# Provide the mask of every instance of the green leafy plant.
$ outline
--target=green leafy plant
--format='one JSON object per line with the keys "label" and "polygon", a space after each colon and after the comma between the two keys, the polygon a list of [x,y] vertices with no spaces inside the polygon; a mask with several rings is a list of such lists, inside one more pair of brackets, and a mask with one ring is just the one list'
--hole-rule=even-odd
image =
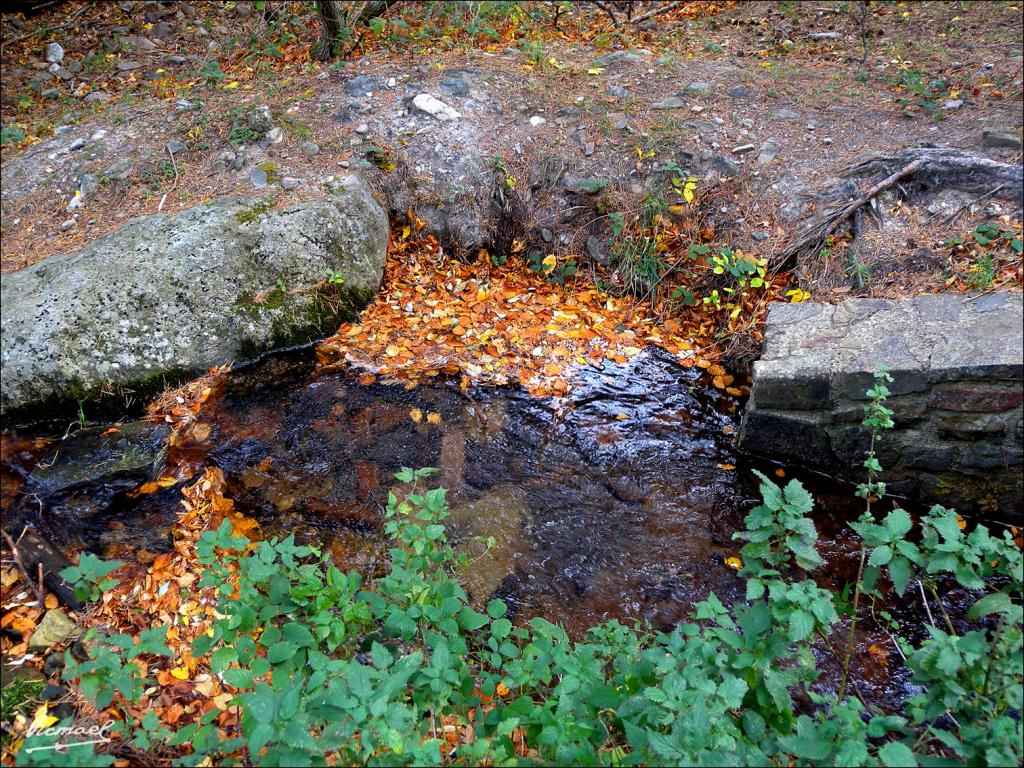
{"label": "green leafy plant", "polygon": [[[750,511],[740,532],[745,598],[727,607],[713,592],[672,632],[658,633],[613,621],[594,626],[577,642],[547,620],[513,618],[502,599],[471,599],[455,576],[469,559],[448,541],[446,491],[430,484],[438,469],[402,469],[384,511],[384,527],[391,543],[387,571],[365,585],[358,573],[342,573],[319,549],[288,539],[253,542],[234,534],[229,520],[202,535],[196,549],[203,570],[198,588],[216,593],[217,617],[192,643],[191,654],[230,687],[239,725],[228,733],[217,728],[218,707],[174,731],[149,712],[138,723],[125,718],[117,734],[152,761],[175,754],[180,764],[522,764],[840,764],[844,765],[1021,764],[1023,557],[1007,531],[1001,539],[979,524],[969,532],[954,511],[936,507],[923,517],[915,535],[913,517],[897,508],[878,521],[871,510],[885,494],[875,440],[892,425],[887,374],[879,371],[869,394],[864,423],[871,436],[860,493],[867,509],[853,526],[863,543],[853,599],[835,595],[816,581],[818,533],[809,517],[815,501],[796,479],[782,488],[760,474],[762,503]],[[918,646],[894,636],[918,691],[899,712],[881,711],[846,693],[849,647],[838,696],[821,685],[815,653],[830,642],[840,612],[851,616],[850,639],[862,622],[860,600],[883,600],[883,577],[901,594],[917,581],[943,618],[940,626],[929,617],[925,639]],[[169,654],[163,626],[133,636],[89,633],[83,661],[67,653],[65,674],[96,707],[114,711],[141,698],[148,685],[140,661],[151,669]],[[966,618],[974,623],[960,634],[943,609],[937,593],[947,579],[979,594]],[[82,558],[76,576],[97,590],[112,567]],[[442,738],[438,722],[453,723],[468,735],[453,752]],[[90,744],[74,764],[109,765],[114,756],[94,753]],[[899,632],[899,624],[882,611],[884,629]],[[27,765],[37,758],[23,749],[17,759]],[[46,737],[32,737],[25,745],[44,745]]]}
{"label": "green leafy plant", "polygon": [[0,145],[14,144],[23,141],[26,137],[26,131],[20,126],[14,125],[0,127]]}
{"label": "green leafy plant", "polygon": [[71,585],[78,599],[82,601],[96,601],[104,591],[111,589],[119,583],[117,579],[107,578],[112,572],[124,564],[119,561],[104,561],[89,552],[83,552],[80,556],[78,565],[69,567],[62,570],[59,576]]}
{"label": "green leafy plant", "polygon": [[913,118],[920,110],[937,121],[942,119],[941,101],[949,96],[949,91],[943,80],[936,78],[931,78],[919,70],[907,69],[902,69],[894,82],[897,92],[908,92],[909,96],[899,96],[896,101],[903,108],[902,115]]}
{"label": "green leafy plant", "polygon": [[219,60],[208,60],[204,61],[200,72],[200,76],[206,83],[209,86],[215,85],[224,79],[225,75],[220,66]]}

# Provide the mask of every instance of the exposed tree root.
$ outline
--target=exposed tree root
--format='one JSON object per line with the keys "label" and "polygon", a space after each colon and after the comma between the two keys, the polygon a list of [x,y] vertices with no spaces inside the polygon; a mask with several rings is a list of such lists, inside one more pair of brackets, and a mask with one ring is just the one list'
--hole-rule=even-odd
{"label": "exposed tree root", "polygon": [[[826,208],[816,215],[774,260],[773,269],[786,268],[801,253],[818,249],[826,238],[833,233],[856,212],[886,190],[909,179],[922,189],[951,187],[971,192],[991,193],[997,187],[1001,195],[1019,202],[1024,192],[1024,174],[1020,165],[999,162],[956,149],[922,148],[910,148],[892,155],[875,156],[861,160],[843,171],[844,178],[867,177],[871,185],[866,191],[841,207]],[[836,198],[835,189],[819,194],[819,199]]]}

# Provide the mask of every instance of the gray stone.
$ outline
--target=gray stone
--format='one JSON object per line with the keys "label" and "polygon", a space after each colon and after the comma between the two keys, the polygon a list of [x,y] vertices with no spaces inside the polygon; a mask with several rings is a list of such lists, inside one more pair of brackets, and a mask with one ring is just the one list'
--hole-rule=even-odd
{"label": "gray stone", "polygon": [[[828,427],[827,432],[833,456],[840,466],[849,467],[860,467],[866,453],[871,447],[872,441],[870,432],[858,423],[854,424]],[[874,442],[874,449],[879,462],[886,467],[892,467],[898,459],[901,451],[892,432],[885,432]]]}
{"label": "gray stone", "polygon": [[102,176],[114,180],[124,180],[130,177],[134,171],[134,164],[130,158],[122,158],[115,161],[102,170]]}
{"label": "gray stone", "polygon": [[551,230],[546,228],[541,228],[541,236],[544,241],[545,242],[549,243],[553,241],[553,234]]}
{"label": "gray stone", "polygon": [[830,382],[827,378],[809,377],[794,378],[790,377],[770,377],[761,375],[757,377],[757,407],[778,410],[827,410],[831,408]]}
{"label": "gray stone", "polygon": [[744,155],[754,151],[756,146],[752,144],[745,144],[737,146],[732,149],[732,153],[738,155]]}
{"label": "gray stone", "polygon": [[[350,176],[337,182],[332,196],[261,214],[253,198],[223,198],[175,214],[142,216],[74,254],[55,255],[19,271],[5,274],[0,288],[5,317],[0,334],[0,409],[5,415],[58,399],[96,395],[102,389],[136,388],[222,364],[250,359],[267,349],[319,336],[364,303],[381,282],[388,237],[388,219],[362,178]],[[340,270],[345,279],[342,295],[324,296],[323,277],[328,268]],[[288,287],[285,296],[274,294],[278,278]],[[111,263],[118,264],[118,280],[110,280]],[[256,298],[276,295],[273,301]]]}
{"label": "gray stone", "polygon": [[284,130],[279,126],[275,126],[265,133],[265,139],[268,144],[277,144],[283,141],[284,137]]}
{"label": "gray stone", "polygon": [[757,159],[758,163],[762,165],[771,163],[777,155],[779,150],[779,145],[777,139],[769,138],[761,146]]}
{"label": "gray stone", "polygon": [[133,35],[122,38],[122,47],[132,47],[140,50],[147,51],[155,50],[158,47],[156,43],[140,35]]}
{"label": "gray stone", "polygon": [[129,71],[141,68],[143,65],[141,62],[129,60],[121,60],[116,64],[116,68],[120,71]]}
{"label": "gray stone", "polygon": [[695,97],[706,96],[710,94],[712,90],[711,86],[707,83],[703,82],[692,82],[684,89],[683,93],[688,96]]}
{"label": "gray stone", "polygon": [[1011,469],[1020,466],[1022,462],[1022,454],[1020,446],[1002,446],[979,444],[973,444],[964,449],[961,465],[964,469],[973,470]]}
{"label": "gray stone", "polygon": [[45,53],[45,58],[47,62],[54,63],[59,63],[63,61],[65,53],[63,48],[58,42],[51,42],[46,46]]}
{"label": "gray stone", "polygon": [[782,121],[791,121],[799,119],[799,113],[789,108],[783,108],[774,115],[774,119]]}
{"label": "gray stone", "polygon": [[166,151],[173,155],[178,155],[182,153],[187,149],[184,143],[176,139],[172,139],[166,143],[165,147]]}
{"label": "gray stone", "polygon": [[238,158],[235,152],[229,149],[225,149],[218,153],[213,165],[214,170],[218,171],[222,171],[236,163]]}
{"label": "gray stone", "polygon": [[806,36],[810,39],[817,40],[835,40],[839,38],[839,33],[834,31],[830,31],[826,32],[822,32],[812,33]]}
{"label": "gray stone", "polygon": [[262,104],[252,109],[248,115],[247,120],[248,128],[255,133],[264,134],[273,129],[273,117],[269,106]]}
{"label": "gray stone", "polygon": [[1005,148],[1017,150],[1021,149],[1022,143],[1019,134],[987,128],[982,132],[981,146],[989,148]]}
{"label": "gray stone", "polygon": [[733,160],[726,156],[722,155],[716,155],[712,160],[712,168],[724,177],[731,178],[739,174],[739,166]]}
{"label": "gray stone", "polygon": [[611,256],[607,249],[599,238],[592,235],[587,238],[586,243],[586,249],[589,256],[597,263],[601,265],[606,266],[611,263]]}
{"label": "gray stone", "polygon": [[943,438],[971,441],[1001,437],[1006,433],[1007,424],[1005,419],[995,415],[963,414],[944,414],[938,417],[937,428],[937,434]]}
{"label": "gray stone", "polygon": [[50,609],[45,614],[41,622],[37,625],[28,642],[28,649],[35,652],[46,651],[55,646],[66,642],[76,636],[80,631],[77,625],[62,611],[58,609]]}
{"label": "gray stone", "polygon": [[363,135],[361,134],[366,134],[369,130],[368,123],[361,123],[353,130],[358,134]]}
{"label": "gray stone", "polygon": [[625,63],[635,63],[643,61],[652,54],[647,49],[635,49],[626,51],[617,51],[597,57],[593,61],[594,67],[605,67],[616,64]]}
{"label": "gray stone", "polygon": [[79,430],[63,440],[32,472],[26,482],[25,491],[32,494],[49,513],[71,520],[82,519],[106,511],[117,496],[157,477],[164,467],[169,429],[164,425],[141,421],[118,425],[110,434],[106,428],[88,428]]}
{"label": "gray stone", "polygon": [[761,231],[752,231],[752,237],[755,241],[759,242],[763,242],[769,239],[771,237],[768,233]]}
{"label": "gray stone", "polygon": [[293,190],[297,188],[301,185],[301,180],[297,178],[291,177],[284,177],[281,182],[281,188],[284,190]]}
{"label": "gray stone", "polygon": [[606,188],[610,183],[607,178],[593,178],[567,177],[564,185],[566,190],[572,193],[583,195],[594,195],[598,194]]}
{"label": "gray stone", "polygon": [[737,99],[745,99],[749,97],[749,93],[741,86],[735,86],[729,89],[728,94],[730,98]]}
{"label": "gray stone", "polygon": [[57,67],[54,72],[55,75],[62,80],[65,81],[71,80],[74,76],[72,72],[68,69],[64,67]]}
{"label": "gray stone", "polygon": [[95,192],[99,185],[99,180],[95,175],[86,173],[82,175],[79,185],[79,192],[82,197],[88,196]]}
{"label": "gray stone", "polygon": [[452,121],[457,120],[462,116],[459,112],[430,94],[422,93],[415,96],[412,102],[413,107],[423,113],[442,121]]}
{"label": "gray stone", "polygon": [[536,115],[529,118],[529,125],[535,128],[540,127],[546,124],[547,120],[543,117]]}
{"label": "gray stone", "polygon": [[942,322],[956,320],[962,312],[963,306],[962,301],[950,301],[949,296],[941,294],[931,294],[913,298],[913,304],[921,320],[925,322]]}
{"label": "gray stone", "polygon": [[[1024,316],[1021,295],[1003,292],[982,295],[966,303],[960,295],[924,296],[906,300],[851,299],[835,305],[775,304],[768,313],[762,359],[755,363],[751,397],[742,421],[740,448],[767,456],[786,457],[841,475],[853,475],[870,434],[860,424],[875,368],[885,367],[893,377],[887,404],[894,413],[895,430],[885,433],[879,457],[895,479],[933,502],[957,486],[956,472],[986,476],[988,501],[979,493],[960,494],[970,509],[993,508],[995,497],[1018,509],[1020,477],[1008,471],[1021,453],[1024,355],[1019,338]],[[830,447],[823,455],[839,463],[829,467],[803,443],[820,446],[821,434],[827,435]],[[921,470],[940,473],[933,482],[921,477]]]}
{"label": "gray stone", "polygon": [[987,313],[1002,308],[1008,304],[1009,298],[1009,294],[1002,292],[995,292],[982,295],[972,301],[971,305],[976,313]]}
{"label": "gray stone", "polygon": [[100,103],[108,101],[112,98],[111,94],[101,91],[94,91],[87,94],[84,98],[84,102],[89,103]]}
{"label": "gray stone", "polygon": [[49,88],[41,91],[41,97],[48,99],[57,99],[61,97],[62,93],[60,89],[56,88]]}
{"label": "gray stone", "polygon": [[652,104],[652,108],[661,110],[662,109],[676,109],[684,107],[686,105],[686,101],[682,97],[672,96],[663,99]]}
{"label": "gray stone", "polygon": [[310,141],[303,141],[300,145],[300,149],[304,154],[312,156],[318,155],[320,152],[320,147],[317,143]]}
{"label": "gray stone", "polygon": [[912,469],[922,469],[936,471],[942,471],[950,469],[953,465],[954,459],[954,448],[950,445],[930,443],[922,441],[909,441],[905,447],[904,465]]}
{"label": "gray stone", "polygon": [[814,416],[799,412],[765,410],[748,407],[741,425],[740,448],[749,453],[798,462],[806,466],[820,468],[831,467],[835,462],[830,440],[825,430],[827,419],[823,416]]}
{"label": "gray stone", "polygon": [[81,138],[77,138],[70,143],[67,148],[67,152],[73,152],[81,149],[85,147],[86,143],[85,139]]}
{"label": "gray stone", "polygon": [[373,93],[379,91],[384,87],[380,81],[373,77],[366,75],[360,75],[347,80],[344,86],[346,93],[350,96],[358,98],[364,98],[369,96]]}
{"label": "gray stone", "polygon": [[250,183],[256,188],[259,189],[265,188],[268,184],[269,179],[266,171],[257,167],[251,170],[249,176]]}
{"label": "gray stone", "polygon": [[944,108],[949,111],[954,111],[960,109],[963,105],[963,100],[959,99],[947,99],[944,103]]}
{"label": "gray stone", "polygon": [[164,40],[172,34],[174,29],[174,24],[171,22],[164,21],[157,23],[152,32],[155,37],[161,40]]}
{"label": "gray stone", "polygon": [[450,96],[462,97],[468,95],[469,91],[469,85],[465,80],[459,77],[450,77],[441,81],[439,88]]}
{"label": "gray stone", "polygon": [[629,92],[626,88],[616,85],[609,85],[607,89],[609,94],[617,99],[623,99],[628,97]]}

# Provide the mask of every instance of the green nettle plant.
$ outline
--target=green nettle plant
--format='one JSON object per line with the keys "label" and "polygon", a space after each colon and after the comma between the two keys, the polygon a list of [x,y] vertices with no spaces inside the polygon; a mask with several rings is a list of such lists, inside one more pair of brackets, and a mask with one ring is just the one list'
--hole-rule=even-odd
{"label": "green nettle plant", "polygon": [[[873,439],[866,459],[865,514],[852,526],[863,541],[845,649],[834,648],[839,598],[812,578],[820,564],[810,494],[794,479],[782,489],[760,474],[762,503],[748,514],[741,538],[746,597],[728,608],[713,594],[696,606],[690,620],[665,634],[611,620],[573,642],[562,628],[540,618],[514,625],[502,600],[492,600],[479,612],[453,575],[464,560],[447,541],[445,490],[419,488],[434,469],[403,470],[404,498],[391,494],[385,513],[391,564],[386,574],[365,586],[357,573],[342,574],[319,550],[288,539],[255,544],[234,535],[228,522],[202,536],[197,551],[205,572],[199,585],[219,590],[218,620],[191,648],[236,693],[230,705],[240,712],[239,727],[226,735],[214,727],[218,709],[173,732],[150,711],[140,722],[122,722],[118,736],[153,758],[181,765],[281,765],[568,764],[621,766],[659,764],[808,765],[1019,765],[1022,760],[1022,555],[1008,534],[997,537],[981,524],[966,534],[955,512],[935,506],[915,526],[909,513],[895,508],[879,521],[872,509],[886,493],[874,447],[881,431],[892,426],[885,372],[878,373],[863,420]],[[863,600],[870,599],[873,616],[887,580],[900,595],[914,585],[924,600],[926,639],[917,646],[894,636],[917,690],[898,715],[864,704],[848,676]],[[138,636],[86,637],[89,659],[78,663],[68,653],[65,674],[99,708],[137,701],[151,682],[140,677],[136,657],[168,655],[163,627]],[[19,764],[111,765],[113,757],[81,745],[65,752],[29,749],[53,743],[52,735],[28,738],[18,756]],[[937,595],[955,583],[978,595],[961,630],[947,614]],[[843,677],[837,693],[822,687],[813,651],[823,646],[842,660]],[[472,731],[454,751],[436,737],[439,722],[454,715]],[[106,575],[89,566],[83,572],[91,585]],[[527,757],[518,752],[513,737],[526,740]],[[881,627],[900,629],[883,610]]]}

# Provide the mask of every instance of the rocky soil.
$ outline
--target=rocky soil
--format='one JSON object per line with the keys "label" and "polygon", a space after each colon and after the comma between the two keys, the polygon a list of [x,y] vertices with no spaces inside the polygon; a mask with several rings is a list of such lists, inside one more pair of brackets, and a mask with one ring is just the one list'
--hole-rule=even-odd
{"label": "rocky soil", "polygon": [[[262,24],[246,2],[218,9],[218,24],[204,26],[191,6],[150,3],[125,13],[112,8],[113,35],[101,74],[89,70],[96,62],[57,31],[51,37],[63,47],[59,62],[46,44],[19,44],[26,54],[4,73],[4,125],[24,117],[22,92],[45,106],[54,135],[35,144],[4,148],[3,271],[10,272],[55,252],[73,251],[139,213],[170,213],[225,194],[273,195],[278,206],[321,196],[325,182],[342,168],[364,166],[393,215],[415,210],[452,254],[468,258],[482,249],[506,252],[518,238],[545,252],[610,261],[611,211],[637,216],[647,195],[670,204],[677,201],[671,177],[698,176],[702,220],[719,241],[770,256],[782,249],[814,203],[814,192],[858,155],[917,146],[955,147],[1012,163],[1020,160],[1021,89],[1020,15],[1005,5],[922,4],[903,11],[878,7],[867,22],[867,42],[847,5],[738,4],[712,15],[648,26],[619,49],[565,36],[534,43],[522,41],[423,53],[376,51],[330,67],[309,61],[246,68],[216,80],[201,76],[211,60],[233,61],[231,24],[252,32]],[[1020,201],[946,188],[890,192],[882,201],[888,214],[866,229],[860,259],[874,277],[862,292],[883,295],[940,287],[948,261],[941,242],[983,220],[1019,216]],[[823,295],[851,290],[840,259],[827,261],[803,270],[804,286]]]}

